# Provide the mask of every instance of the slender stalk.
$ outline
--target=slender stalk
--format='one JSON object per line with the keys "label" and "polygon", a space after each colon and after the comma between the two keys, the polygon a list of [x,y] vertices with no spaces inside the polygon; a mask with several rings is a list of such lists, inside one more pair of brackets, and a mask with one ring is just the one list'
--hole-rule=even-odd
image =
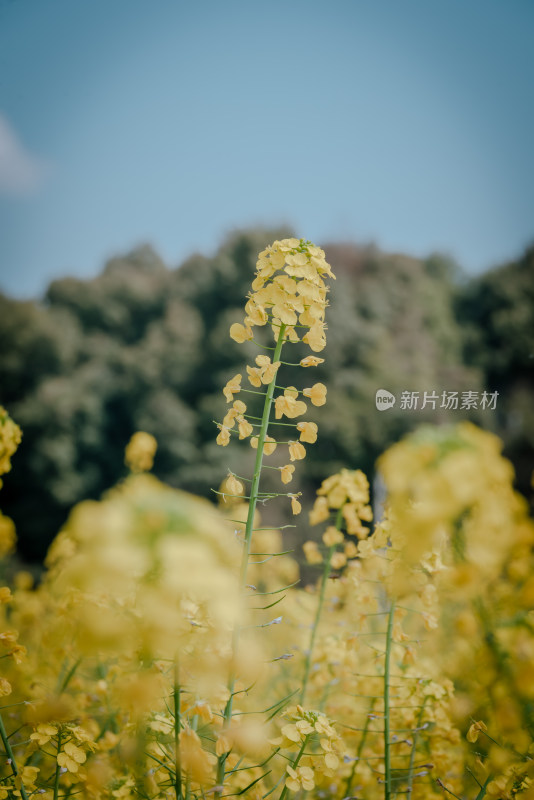
{"label": "slender stalk", "polygon": [[[11,768],[12,772],[15,777],[18,777],[20,773],[10,743],[3,721],[2,715],[0,713],[0,734]],[[23,800],[28,800],[28,795],[22,782],[21,781],[20,790]]]}
{"label": "slender stalk", "polygon": [[[310,735],[307,735],[303,742],[299,752],[296,757],[292,765],[291,765],[293,769],[296,769],[298,765],[307,745]],[[281,794],[279,800],[285,800],[288,792],[288,788],[285,784]]]}
{"label": "slender stalk", "polygon": [[[53,796],[54,800],[58,800],[59,796],[60,780],[61,768],[56,758],[56,763],[54,785],[54,794]],[[58,732],[57,745],[57,756],[59,756],[61,749],[61,732]]]}
{"label": "slender stalk", "polygon": [[[239,589],[242,595],[246,584],[246,577],[251,547],[251,541],[254,524],[254,520],[259,493],[259,487],[263,457],[263,450],[267,434],[275,385],[275,378],[273,378],[266,391],[260,430],[258,436],[257,450],[253,477],[250,490],[248,513],[247,517],[239,578]],[[239,643],[240,627],[236,624],[232,637],[232,664],[228,687],[230,695],[224,710],[223,726],[227,727],[231,719],[236,678],[236,661]],[[225,766],[228,752],[218,757],[217,784],[219,788],[216,796],[220,797],[224,783],[225,773]],[[273,356],[273,363],[280,360],[286,326],[282,324],[280,328]]]}
{"label": "slender stalk", "polygon": [[417,743],[418,731],[420,729],[424,712],[426,702],[427,698],[425,698],[421,706],[413,735],[413,742],[409,760],[407,784],[406,794],[407,800],[410,800],[413,789],[413,777]]}
{"label": "slender stalk", "polygon": [[[313,660],[313,652],[317,631],[323,608],[327,584],[331,571],[331,563],[332,557],[336,549],[335,543],[329,549],[325,559],[320,589],[319,600],[311,633],[309,645],[306,656],[302,688],[299,701],[300,705],[304,705],[311,667]],[[342,522],[342,506],[338,511],[336,519],[336,529],[340,530]]]}
{"label": "slender stalk", "polygon": [[58,689],[58,694],[62,694],[68,687],[71,680],[74,676],[83,658],[79,657],[68,671],[64,677],[60,678]]}
{"label": "slender stalk", "polygon": [[[186,780],[185,796],[185,800],[190,800],[191,794],[191,779],[189,775]],[[196,732],[198,725],[198,715],[194,715],[193,719],[191,722],[191,729]]]}
{"label": "slender stalk", "polygon": [[[515,678],[510,665],[511,659],[509,655],[500,644],[492,624],[491,618],[481,598],[477,599],[474,604],[483,628],[484,634],[484,640],[495,662],[499,674],[504,675],[507,679],[511,694],[516,703],[521,714],[524,726],[531,735],[534,735],[534,724],[532,714],[532,702],[526,702],[524,698],[521,698],[517,691]],[[493,693],[493,686],[490,692]]]}
{"label": "slender stalk", "polygon": [[388,617],[388,623],[386,637],[386,644],[384,674],[384,753],[385,775],[385,800],[390,800],[391,796],[391,762],[390,739],[390,662],[392,646],[392,638],[395,607],[394,601],[392,601]]}
{"label": "slender stalk", "polygon": [[174,669],[174,689],[173,693],[174,707],[174,735],[175,757],[175,792],[176,800],[182,800],[181,768],[180,747],[179,737],[181,724],[180,713],[180,691],[179,668],[178,660],[176,657]]}
{"label": "slender stalk", "polygon": [[371,715],[374,709],[375,702],[375,698],[371,699],[370,709],[368,713],[360,742],[358,748],[355,760],[354,761],[351,772],[347,780],[344,795],[347,798],[350,794],[357,766],[362,754],[370,724],[371,719]]}
{"label": "slender stalk", "polygon": [[478,793],[475,799],[476,800],[481,800],[485,797],[488,785],[493,778],[494,777],[490,775],[488,777]]}

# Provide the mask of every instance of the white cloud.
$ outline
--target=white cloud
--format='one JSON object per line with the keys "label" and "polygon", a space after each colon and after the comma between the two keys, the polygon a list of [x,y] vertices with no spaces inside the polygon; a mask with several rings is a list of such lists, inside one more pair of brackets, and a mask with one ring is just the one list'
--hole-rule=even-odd
{"label": "white cloud", "polygon": [[9,195],[28,195],[36,192],[49,172],[50,166],[47,162],[27,151],[22,144],[5,116],[0,114],[0,194]]}

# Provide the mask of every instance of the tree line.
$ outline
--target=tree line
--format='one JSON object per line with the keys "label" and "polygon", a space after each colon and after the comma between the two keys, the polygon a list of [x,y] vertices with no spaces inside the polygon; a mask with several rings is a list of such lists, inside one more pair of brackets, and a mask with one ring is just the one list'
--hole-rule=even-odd
{"label": "tree line", "polygon": [[[154,474],[172,485],[209,497],[231,465],[254,457],[248,442],[217,448],[215,421],[223,416],[226,403],[220,389],[229,377],[242,370],[248,353],[228,337],[229,324],[242,319],[244,302],[258,253],[272,240],[293,234],[287,230],[245,230],[230,234],[212,258],[196,253],[176,269],[169,269],[150,245],[111,260],[94,280],[67,277],[51,283],[42,301],[22,302],[0,295],[0,402],[23,429],[24,438],[3,491],[3,511],[16,521],[21,555],[29,561],[39,561],[75,502],[98,497],[124,475],[124,448],[133,431],[146,430],[159,441]],[[314,369],[312,378],[328,386],[327,404],[312,411],[320,436],[304,463],[298,490],[309,496],[323,478],[345,466],[372,474],[375,459],[387,446],[421,423],[444,424],[468,418],[503,437],[506,454],[516,466],[518,488],[528,495],[534,450],[534,246],[519,259],[469,280],[450,259],[437,254],[421,259],[381,252],[377,247],[336,244],[323,245],[337,279],[331,289],[325,363]],[[479,399],[497,391],[495,408],[481,408],[480,402],[462,410],[460,401],[470,392]],[[380,388],[396,396],[394,408],[378,411],[374,397]],[[442,400],[456,391],[460,400],[457,409]],[[425,392],[438,398],[422,408]]]}

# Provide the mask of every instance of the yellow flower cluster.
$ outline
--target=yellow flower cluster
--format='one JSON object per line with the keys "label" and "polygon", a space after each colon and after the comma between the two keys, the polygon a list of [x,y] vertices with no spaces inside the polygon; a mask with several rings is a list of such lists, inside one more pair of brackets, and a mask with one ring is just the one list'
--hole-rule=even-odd
{"label": "yellow flower cluster", "polygon": [[[294,420],[308,412],[308,405],[301,397],[308,398],[313,406],[320,407],[326,403],[326,386],[319,382],[300,390],[293,386],[282,387],[282,393],[273,398],[275,386],[282,363],[281,353],[284,342],[305,342],[317,353],[325,347],[325,313],[328,289],[324,281],[325,276],[334,277],[325,259],[324,251],[307,241],[292,238],[275,242],[259,255],[255,276],[245,308],[247,314],[243,323],[233,323],[229,334],[237,343],[253,340],[253,327],[271,324],[276,344],[273,356],[258,355],[253,366],[246,365],[248,382],[254,389],[246,389],[242,386],[243,374],[239,373],[229,379],[223,389],[226,402],[232,404],[218,427],[217,444],[226,446],[230,443],[232,433],[237,433],[240,440],[250,437],[251,447],[261,450],[261,456],[274,453],[280,440],[269,434],[271,404],[274,400],[275,420]],[[295,428],[299,438],[286,439],[290,463],[306,457],[305,443],[314,443],[317,439],[317,423],[306,421],[295,423],[278,422],[274,424]],[[234,397],[241,392],[265,395],[264,417],[251,417],[243,400]],[[291,463],[279,467],[282,484],[291,483],[295,469]],[[305,368],[319,366],[324,360],[316,356],[305,356],[298,364]],[[293,512],[297,514],[301,507],[296,496],[289,495]],[[297,329],[307,329],[302,337],[297,333]]]}
{"label": "yellow flower cluster", "polygon": [[[240,549],[230,526],[209,503],[165,486],[149,475],[131,475],[100,502],[85,502],[76,507],[49,551],[47,574],[36,591],[22,574],[13,593],[6,587],[0,588],[0,642],[5,668],[0,684],[0,695],[9,695],[9,708],[21,709],[17,718],[10,713],[6,728],[18,754],[15,768],[8,762],[0,768],[0,789],[6,788],[6,797],[27,797],[39,791],[46,800],[72,793],[94,800],[137,797],[141,786],[146,797],[162,800],[168,796],[169,774],[176,764],[176,736],[179,743],[182,777],[196,793],[199,786],[214,786],[216,757],[197,728],[198,720],[210,725],[210,739],[219,735],[221,713],[229,697],[224,681],[232,659],[231,636],[237,620],[243,616],[236,587],[236,568]],[[251,642],[239,665],[244,679],[254,680],[259,656]],[[239,489],[238,479],[229,477],[230,489]],[[29,647],[27,660],[18,634]]]}
{"label": "yellow flower cluster", "polygon": [[[306,541],[307,574],[320,562],[322,575],[316,586],[297,587],[299,565],[282,543],[282,532],[263,527],[244,478],[229,471],[218,493],[224,516],[209,504],[165,486],[148,474],[133,474],[99,501],[77,505],[51,548],[44,577],[35,589],[27,573],[18,573],[12,589],[0,586],[1,735],[5,756],[0,765],[0,798],[81,797],[91,800],[162,800],[243,795],[251,800],[309,793],[312,797],[431,800],[450,796],[496,800],[531,800],[534,796],[534,677],[534,526],[526,504],[512,489],[513,476],[495,437],[464,423],[454,428],[424,429],[390,449],[379,462],[388,487],[388,510],[372,531],[368,481],[361,471],[342,470],[321,483],[310,517],[311,524],[326,523],[321,542]],[[275,400],[273,387],[283,360],[261,357],[247,370],[250,385],[269,394],[279,418],[296,419],[305,402],[291,385]],[[257,447],[257,457],[281,446],[262,423],[256,434],[240,399],[241,375],[224,387],[229,407],[224,424]],[[290,463],[279,467],[282,483],[289,483],[307,444],[317,439],[317,425],[300,420],[287,443]],[[139,433],[128,446],[127,462],[133,472],[146,470],[154,457],[155,441]],[[315,405],[325,400],[321,383],[301,393]],[[295,494],[289,494],[294,509],[301,506]],[[259,468],[250,484],[258,490]]]}
{"label": "yellow flower cluster", "polygon": [[281,736],[272,740],[272,744],[284,751],[297,749],[302,751],[296,762],[286,767],[287,775],[285,785],[288,789],[294,792],[302,790],[310,791],[334,776],[346,751],[345,744],[326,715],[318,711],[305,709],[299,705],[287,709],[281,716],[291,721],[281,727]]}
{"label": "yellow flower cluster", "polygon": [[157,448],[157,444],[156,440],[152,435],[142,431],[138,431],[132,437],[126,448],[125,455],[125,462],[131,472],[135,473],[146,472],[152,469],[154,458]]}
{"label": "yellow flower cluster", "polygon": [[[238,601],[235,586],[235,564],[238,559],[238,547],[231,534],[207,501],[200,501],[162,484],[149,474],[131,477],[108,494],[102,502],[86,501],[77,506],[49,551],[47,562],[50,571],[47,583],[49,591],[65,598],[65,612],[76,624],[74,633],[79,651],[130,652],[140,649],[154,656],[172,658],[182,638],[189,648],[197,647],[195,633],[199,630],[218,632],[224,637],[238,615]],[[98,611],[106,607],[105,615]]]}
{"label": "yellow flower cluster", "polygon": [[[323,543],[330,549],[329,562],[334,569],[339,569],[345,565],[348,558],[353,558],[357,553],[356,543],[346,540],[342,532],[343,526],[347,534],[355,536],[360,540],[366,538],[370,530],[362,523],[372,521],[372,510],[369,504],[369,482],[361,470],[352,471],[344,469],[324,480],[317,493],[317,497],[309,516],[310,525],[314,525],[330,520],[333,513],[337,515],[336,524],[330,524],[323,535]],[[316,542],[309,540],[303,546],[306,559],[311,565],[321,563],[323,558]],[[337,545],[344,544],[344,553],[337,551]]]}
{"label": "yellow flower cluster", "polygon": [[[385,557],[382,527],[377,529],[376,556],[364,559],[354,555],[336,580],[321,580],[317,592],[293,591],[286,608],[288,649],[301,650],[305,668],[310,649],[305,614],[314,631],[307,703],[322,704],[323,713],[343,732],[343,750],[333,750],[339,759],[334,774],[324,778],[311,762],[302,759],[297,766],[313,768],[315,791],[324,791],[338,798],[353,796],[379,800],[385,796],[384,786],[389,779],[390,797],[399,792],[423,800],[441,797],[435,779],[441,776],[451,791],[461,791],[462,747],[459,732],[452,721],[453,683],[440,675],[440,665],[435,646],[425,646],[426,630],[424,616],[428,608],[421,594],[416,591],[405,598],[411,610],[393,607],[383,585],[389,564]],[[289,773],[288,789],[297,792],[311,776],[307,773],[300,776]],[[303,668],[301,659],[294,659],[294,673]],[[281,732],[295,739],[296,732],[291,727]],[[305,753],[314,753],[312,741],[306,744]],[[322,603],[322,616],[317,616],[317,606]],[[383,661],[388,651],[388,672]],[[391,614],[391,625],[386,624]]]}
{"label": "yellow flower cluster", "polygon": [[[478,744],[470,768],[490,798],[508,799],[534,796],[534,772],[531,765],[534,748],[534,731],[530,710],[534,697],[534,626],[531,618],[534,599],[534,527],[526,501],[514,492],[512,467],[502,456],[498,438],[465,422],[453,428],[423,429],[389,450],[379,462],[389,490],[390,520],[389,540],[403,547],[413,579],[422,584],[420,595],[432,606],[426,627],[432,631],[436,649],[443,653],[442,670],[457,683],[457,708],[471,717],[471,724],[462,717],[457,720],[464,728],[467,742]],[[436,586],[431,593],[430,579]]]}
{"label": "yellow flower cluster", "polygon": [[450,542],[467,561],[477,565],[477,571],[484,574],[487,580],[496,577],[501,568],[503,557],[509,546],[507,538],[502,536],[503,513],[507,516],[521,511],[521,502],[512,489],[513,471],[510,463],[500,456],[501,443],[497,437],[479,429],[471,423],[465,422],[451,428],[422,427],[417,433],[391,448],[378,462],[388,488],[388,503],[398,531],[412,532],[406,540],[406,552],[415,564],[424,553],[441,548],[445,542]]}
{"label": "yellow flower cluster", "polygon": [[324,316],[327,303],[327,288],[324,282],[324,275],[334,278],[322,249],[302,239],[290,238],[275,242],[259,254],[256,273],[245,309],[246,313],[244,324],[234,323],[230,330],[231,338],[240,343],[253,339],[252,328],[270,323],[276,340],[283,325],[285,337],[294,342],[300,340],[294,326],[299,325],[309,329],[302,339],[315,352],[321,351],[326,343],[324,332]]}
{"label": "yellow flower cluster", "polygon": [[[12,420],[4,408],[0,405],[0,475],[4,474],[10,471],[11,467],[11,458],[21,441],[22,435],[20,427]],[[3,484],[0,478],[0,489]]]}

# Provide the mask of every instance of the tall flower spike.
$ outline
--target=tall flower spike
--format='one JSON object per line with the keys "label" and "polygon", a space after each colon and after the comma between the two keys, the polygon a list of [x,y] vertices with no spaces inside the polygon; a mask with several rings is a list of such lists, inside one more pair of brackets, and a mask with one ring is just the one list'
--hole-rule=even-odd
{"label": "tall flower spike", "polygon": [[[266,404],[268,395],[269,415],[273,396],[274,382],[281,366],[280,355],[284,342],[300,342],[296,327],[306,329],[302,338],[315,353],[325,347],[325,311],[328,304],[325,277],[334,277],[323,250],[302,239],[291,238],[275,242],[259,254],[255,275],[245,308],[246,314],[242,323],[233,323],[229,335],[238,343],[250,341],[254,335],[253,328],[270,323],[276,344],[272,358],[262,353],[255,358],[255,364],[246,366],[248,381],[256,391],[267,385]],[[241,391],[242,374],[238,373],[229,380],[223,390],[226,400],[234,403],[224,418],[217,440],[218,445],[227,446],[234,432],[241,439],[251,437],[252,448],[261,450],[261,457],[275,451],[276,441],[267,432],[269,417],[261,419],[267,423],[262,436],[255,434],[253,425],[248,421],[245,406],[234,401],[234,395]],[[294,419],[306,413],[309,407],[299,396],[299,391],[290,385],[274,399],[276,420]],[[302,421],[296,426],[300,436],[299,447],[291,440],[289,444],[289,456],[292,461],[306,456],[301,442],[314,443],[317,438],[317,424]],[[302,391],[315,407],[326,403],[326,387],[320,382]],[[322,364],[324,359],[310,355],[300,359],[300,365],[307,368]]]}
{"label": "tall flower spike", "polygon": [[[250,444],[256,451],[255,465],[249,492],[249,503],[239,580],[242,592],[247,584],[247,572],[263,459],[274,452],[278,443],[268,432],[273,404],[277,421],[284,416],[292,420],[306,413],[309,407],[299,396],[300,392],[293,386],[286,387],[275,399],[274,393],[283,364],[281,355],[284,344],[303,341],[316,353],[325,347],[325,311],[328,304],[325,278],[333,276],[322,249],[303,239],[290,238],[275,242],[259,254],[255,275],[246,304],[243,322],[235,322],[230,329],[230,337],[239,344],[253,340],[255,327],[271,326],[275,343],[271,357],[262,353],[246,369],[247,381],[254,389],[241,388],[242,372],[230,378],[223,390],[227,402],[232,404],[219,428],[217,443],[226,446],[233,434],[241,439],[250,437]],[[291,462],[304,459],[306,452],[303,441],[311,444],[317,440],[317,426],[314,422],[276,423],[295,428],[300,440],[290,435],[283,437]],[[241,391],[264,395],[262,417],[248,416],[245,404],[234,399],[234,395]],[[223,715],[223,739],[232,719],[235,678],[233,673],[228,684],[229,696]],[[323,384],[316,384],[306,391],[313,405],[321,405],[325,402],[326,388]],[[227,751],[218,753],[217,783],[221,793],[225,783]],[[292,481],[295,468],[292,463],[279,468],[282,484]],[[288,493],[293,515],[301,512],[300,493]],[[308,368],[322,363],[323,359],[310,355],[300,360],[300,366]],[[237,631],[233,639],[233,662],[237,661],[239,636]],[[277,495],[261,492],[262,501]]]}
{"label": "tall flower spike", "polygon": [[[317,497],[309,516],[310,525],[315,525],[329,520],[334,514],[335,524],[329,524],[322,536],[322,541],[328,549],[323,557],[316,542],[308,541],[304,543],[303,548],[307,563],[312,564],[324,563],[319,593],[319,597],[304,664],[304,672],[299,703],[304,704],[313,660],[316,635],[324,605],[325,591],[332,569],[341,569],[346,565],[347,559],[355,556],[358,552],[353,542],[345,542],[343,525],[347,534],[357,535],[363,539],[370,531],[362,525],[362,520],[371,521],[372,513],[369,503],[369,483],[363,472],[359,470],[351,471],[344,469],[323,481],[317,493]],[[343,546],[343,550],[336,549]]]}

